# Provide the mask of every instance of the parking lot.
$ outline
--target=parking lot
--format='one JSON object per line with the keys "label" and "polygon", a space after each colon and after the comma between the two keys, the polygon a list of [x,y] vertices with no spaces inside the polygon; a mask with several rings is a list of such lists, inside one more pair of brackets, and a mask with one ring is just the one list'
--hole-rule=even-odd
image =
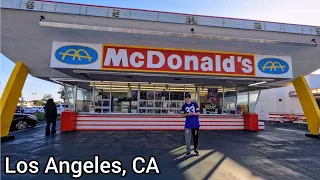
{"label": "parking lot", "polygon": [[[266,130],[257,133],[244,131],[200,131],[200,157],[195,156],[184,158],[185,149],[183,131],[86,131],[66,133],[61,133],[48,137],[44,137],[44,127],[32,129],[15,133],[16,137],[14,141],[2,143],[1,149],[3,165],[5,156],[10,156],[10,167],[14,169],[14,164],[19,160],[39,160],[40,170],[44,170],[49,156],[54,156],[56,160],[93,160],[94,155],[99,155],[102,160],[119,160],[128,171],[124,179],[247,179],[313,179],[317,179],[320,175],[320,140],[309,138],[304,135],[307,131],[304,127],[299,128],[291,125],[286,126],[280,125],[274,126],[266,126]],[[137,156],[142,156],[148,159],[153,155],[156,159],[161,175],[153,173],[136,175],[132,170],[132,159]],[[52,173],[46,174],[42,172],[38,174],[10,175],[4,173],[4,166],[1,166],[1,175],[3,179],[71,179],[71,174],[56,175]],[[81,179],[119,179],[121,175],[103,174],[83,174]]]}

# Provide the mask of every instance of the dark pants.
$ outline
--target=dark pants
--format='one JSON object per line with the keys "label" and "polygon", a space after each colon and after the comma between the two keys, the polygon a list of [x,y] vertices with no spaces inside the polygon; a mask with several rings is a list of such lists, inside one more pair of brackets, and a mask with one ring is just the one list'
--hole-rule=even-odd
{"label": "dark pants", "polygon": [[[47,119],[46,133],[47,135],[50,134],[50,125],[51,127],[51,134],[57,133],[56,132],[56,118],[52,118],[54,119]],[[51,125],[52,123],[52,127]]]}
{"label": "dark pants", "polygon": [[186,145],[186,149],[188,153],[189,153],[191,149],[190,147],[191,143],[191,139],[193,139],[194,147],[194,149],[197,149],[198,147],[199,132],[199,128],[195,128],[189,129],[191,128],[185,128],[185,133]]}
{"label": "dark pants", "polygon": [[191,129],[194,145],[194,149],[197,149],[198,147],[199,132],[199,128],[193,128]]}

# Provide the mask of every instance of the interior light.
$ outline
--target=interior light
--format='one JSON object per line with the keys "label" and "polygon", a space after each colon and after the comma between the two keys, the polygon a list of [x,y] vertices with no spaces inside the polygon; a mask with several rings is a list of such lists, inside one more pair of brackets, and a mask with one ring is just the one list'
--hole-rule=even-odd
{"label": "interior light", "polygon": [[268,83],[266,81],[262,81],[262,82],[253,83],[248,85],[249,86],[255,86],[261,84]]}

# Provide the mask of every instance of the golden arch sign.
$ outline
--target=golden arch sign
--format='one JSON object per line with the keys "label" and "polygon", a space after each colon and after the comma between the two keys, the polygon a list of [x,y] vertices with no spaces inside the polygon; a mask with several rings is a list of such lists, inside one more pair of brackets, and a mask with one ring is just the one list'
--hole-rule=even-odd
{"label": "golden arch sign", "polygon": [[286,61],[276,58],[263,58],[265,59],[261,59],[257,65],[259,70],[264,73],[267,74],[273,74],[277,75],[287,73],[289,70],[289,65]]}
{"label": "golden arch sign", "polygon": [[75,65],[83,65],[90,64],[98,60],[98,54],[96,50],[92,48],[84,46],[76,45],[72,45],[68,46],[63,46],[57,49],[55,53],[55,56],[58,61],[68,64]]}
{"label": "golden arch sign", "polygon": [[[92,57],[88,54],[88,52],[83,49],[76,50],[74,49],[70,49],[68,50],[67,51],[63,53],[64,52],[60,52],[58,53],[62,55],[62,58],[60,59],[64,60],[66,56],[71,56],[73,61],[74,60],[75,60],[76,57],[80,62],[82,58],[88,59],[88,61],[91,61]],[[84,56],[80,55],[81,51],[82,52],[86,55]]]}

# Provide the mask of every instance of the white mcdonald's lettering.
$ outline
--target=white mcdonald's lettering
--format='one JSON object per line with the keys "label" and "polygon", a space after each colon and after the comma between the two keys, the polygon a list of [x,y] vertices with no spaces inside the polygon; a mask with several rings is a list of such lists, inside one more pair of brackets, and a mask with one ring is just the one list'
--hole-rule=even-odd
{"label": "white mcdonald's lettering", "polygon": [[[241,60],[242,66],[244,66],[242,69],[243,72],[248,73],[252,72],[253,70],[252,62],[248,59],[243,59]],[[239,58],[241,58],[240,56]]]}
{"label": "white mcdonald's lettering", "polygon": [[252,60],[244,58],[240,56],[236,55],[224,56],[223,60],[220,55],[215,55],[211,57],[207,56],[203,56],[199,62],[199,57],[192,55],[184,55],[172,54],[165,56],[161,51],[145,50],[146,54],[143,54],[142,51],[129,54],[126,48],[120,48],[117,53],[115,48],[108,47],[107,49],[104,61],[104,67],[128,67],[139,68],[143,67],[149,69],[160,69],[165,66],[173,70],[179,70],[185,71],[190,70],[203,72],[207,72],[214,71],[219,72],[236,73],[236,62],[239,63],[241,62],[242,67],[240,68],[243,73],[253,73],[253,64]]}
{"label": "white mcdonald's lettering", "polygon": [[[138,68],[143,66],[144,62],[143,58],[144,60],[144,58],[143,54],[139,52],[134,52],[130,57],[130,63],[133,67]],[[137,63],[136,58],[139,58],[139,60]]]}
{"label": "white mcdonald's lettering", "polygon": [[185,70],[191,70],[191,61],[193,64],[194,70],[198,70],[198,58],[196,56],[192,55],[193,56],[187,56],[186,54],[185,59]]}
{"label": "white mcdonald's lettering", "polygon": [[108,48],[107,52],[106,53],[104,64],[104,66],[110,66],[112,61],[113,66],[120,66],[121,61],[123,67],[128,67],[128,59],[127,50],[125,49],[119,49],[118,53],[117,54],[115,48]]}
{"label": "white mcdonald's lettering", "polygon": [[201,70],[204,71],[213,71],[213,60],[209,57],[206,56],[202,58],[201,61],[202,62],[201,65]]}
{"label": "white mcdonald's lettering", "polygon": [[[161,52],[157,51],[147,51],[147,68],[158,68],[158,69],[162,67],[163,66],[165,62],[165,58],[163,54]],[[157,56],[159,60],[159,62],[158,63],[154,63],[153,60],[153,56]]]}
{"label": "white mcdonald's lettering", "polygon": [[[173,54],[169,56],[168,59],[168,65],[170,68],[175,70],[180,68],[182,65],[182,60],[180,56],[175,54]],[[176,60],[176,64],[174,64],[174,60]]]}
{"label": "white mcdonald's lettering", "polygon": [[230,56],[230,58],[224,59],[223,62],[223,69],[227,72],[235,72],[235,63],[234,56]]}

